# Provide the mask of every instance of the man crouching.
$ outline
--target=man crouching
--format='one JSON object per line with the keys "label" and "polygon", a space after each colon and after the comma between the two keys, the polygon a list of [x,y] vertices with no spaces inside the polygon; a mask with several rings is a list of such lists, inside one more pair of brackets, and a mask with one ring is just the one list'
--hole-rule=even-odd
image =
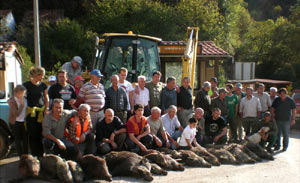
{"label": "man crouching", "polygon": [[114,115],[114,111],[112,109],[108,108],[105,112],[105,118],[101,121],[97,123],[96,128],[96,139],[97,153],[101,155],[104,155],[108,153],[112,150],[116,150],[119,151],[123,149],[123,147],[126,137],[126,127],[123,123],[118,117]]}
{"label": "man crouching", "polygon": [[69,149],[70,149],[70,153],[74,155],[75,155],[76,159],[80,158],[83,154],[93,154],[94,152],[94,140],[95,136],[92,132],[92,126],[91,119],[89,114],[90,110],[90,106],[87,104],[81,104],[79,107],[78,113],[72,116],[68,121],[65,128],[64,133],[66,140],[65,144],[68,150]]}

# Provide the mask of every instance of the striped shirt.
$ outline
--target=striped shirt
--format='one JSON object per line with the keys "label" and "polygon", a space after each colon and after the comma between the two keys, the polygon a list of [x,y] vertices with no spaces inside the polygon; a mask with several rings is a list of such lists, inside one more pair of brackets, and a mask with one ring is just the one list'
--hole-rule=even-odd
{"label": "striped shirt", "polygon": [[103,108],[105,104],[105,91],[103,86],[100,82],[98,85],[95,85],[90,82],[84,84],[80,90],[79,95],[79,97],[83,98],[85,103],[90,105],[92,111],[96,112]]}

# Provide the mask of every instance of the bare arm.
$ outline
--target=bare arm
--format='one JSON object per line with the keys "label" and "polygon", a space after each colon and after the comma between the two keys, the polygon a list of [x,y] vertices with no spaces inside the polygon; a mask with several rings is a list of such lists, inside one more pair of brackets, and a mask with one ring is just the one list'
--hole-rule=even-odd
{"label": "bare arm", "polygon": [[146,131],[145,130],[142,134],[138,135],[138,139],[140,139],[145,136],[151,133],[150,128],[149,124],[148,126],[147,124]]}
{"label": "bare arm", "polygon": [[135,137],[133,133],[129,133],[129,136],[130,140],[131,140],[136,144],[143,150],[143,149],[146,150],[148,149]]}

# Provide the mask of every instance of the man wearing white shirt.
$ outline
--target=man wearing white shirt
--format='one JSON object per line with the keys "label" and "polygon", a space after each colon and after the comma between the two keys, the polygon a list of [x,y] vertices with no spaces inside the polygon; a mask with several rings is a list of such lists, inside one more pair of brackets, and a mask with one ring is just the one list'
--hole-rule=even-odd
{"label": "man wearing white shirt", "polygon": [[149,95],[149,91],[146,87],[145,89],[145,83],[146,77],[144,76],[138,76],[138,84],[137,88],[139,92],[138,93],[133,92],[133,95],[134,105],[137,104],[142,104],[144,107],[144,116],[146,116],[146,117],[150,115],[149,101],[150,99]]}
{"label": "man wearing white shirt", "polygon": [[171,143],[171,148],[174,149],[178,148],[179,146],[178,142],[177,144],[177,139],[181,136],[183,129],[181,126],[179,121],[176,115],[177,110],[176,106],[172,105],[168,108],[168,112],[162,116],[163,124],[165,129],[167,133],[167,136]]}
{"label": "man wearing white shirt", "polygon": [[127,106],[127,110],[131,112],[129,113],[127,113],[127,118],[130,117],[130,114],[133,114],[133,92],[134,88],[133,88],[131,83],[128,81],[126,79],[128,72],[128,70],[126,68],[122,67],[121,69],[120,67],[119,74],[119,86],[123,88],[124,89],[125,89],[127,97],[128,104]]}
{"label": "man wearing white shirt", "polygon": [[254,96],[253,95],[253,89],[252,87],[248,87],[247,89],[246,87],[246,97],[242,98],[240,104],[240,115],[242,119],[243,126],[246,134],[246,136],[250,135],[253,131],[258,122],[259,117],[260,119],[261,108],[261,104],[258,98]]}
{"label": "man wearing white shirt", "polygon": [[254,96],[258,98],[259,98],[261,105],[262,110],[261,113],[260,119],[262,119],[264,115],[265,112],[269,111],[270,108],[272,103],[271,102],[269,94],[266,92],[264,92],[265,87],[264,84],[260,83],[258,85],[257,92],[254,92],[253,95]]}

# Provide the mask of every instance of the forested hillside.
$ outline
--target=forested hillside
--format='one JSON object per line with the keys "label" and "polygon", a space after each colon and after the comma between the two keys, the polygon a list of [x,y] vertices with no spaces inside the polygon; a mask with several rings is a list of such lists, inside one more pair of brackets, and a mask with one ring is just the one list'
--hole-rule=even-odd
{"label": "forested hillside", "polygon": [[[248,61],[257,63],[256,77],[263,78],[290,80],[295,82],[294,87],[300,87],[300,83],[297,79],[300,75],[300,2],[296,0],[159,0],[61,0],[40,0],[40,10],[51,9],[63,10],[65,17],[55,22],[43,21],[40,26],[41,32],[42,65],[49,71],[59,60],[62,64],[75,55],[81,55],[85,61],[91,61],[94,53],[93,47],[95,35],[99,35],[105,32],[127,32],[131,30],[136,33],[159,37],[165,40],[184,40],[187,26],[196,26],[200,27],[199,40],[211,40],[234,56],[236,61]],[[0,5],[1,9],[12,9],[18,25],[16,39],[20,46],[25,47],[31,59],[33,58],[33,32],[32,25],[23,24],[23,17],[26,11],[32,11],[33,5],[32,0],[11,0],[7,1],[1,0]]]}

